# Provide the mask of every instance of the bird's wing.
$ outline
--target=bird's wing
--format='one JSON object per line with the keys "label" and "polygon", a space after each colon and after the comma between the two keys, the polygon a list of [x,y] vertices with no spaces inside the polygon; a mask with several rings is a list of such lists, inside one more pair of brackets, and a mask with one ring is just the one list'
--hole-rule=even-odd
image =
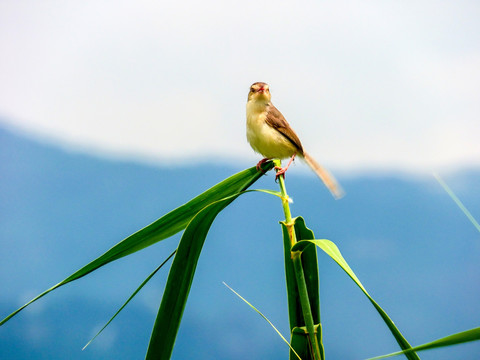
{"label": "bird's wing", "polygon": [[280,132],[285,138],[289,141],[298,149],[299,153],[303,155],[303,148],[301,143],[296,133],[295,133],[279,110],[274,106],[270,104],[267,109],[266,121],[268,125]]}

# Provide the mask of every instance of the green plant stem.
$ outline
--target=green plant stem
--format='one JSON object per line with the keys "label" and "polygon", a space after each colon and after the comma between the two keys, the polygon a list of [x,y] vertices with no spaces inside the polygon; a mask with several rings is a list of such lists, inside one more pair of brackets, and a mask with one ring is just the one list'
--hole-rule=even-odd
{"label": "green plant stem", "polygon": [[[291,256],[294,266],[295,273],[301,306],[306,328],[310,341],[313,357],[317,360],[324,360],[323,346],[321,350],[316,336],[314,323],[309,298],[303,268],[301,257],[301,252],[291,252]],[[280,176],[278,179],[280,190],[282,197],[282,204],[285,217],[285,224],[289,235],[291,247],[297,242],[294,226],[295,222],[292,218],[289,203],[289,198],[286,190],[284,177]],[[276,159],[274,162],[275,166],[281,167],[281,161]]]}
{"label": "green plant stem", "polygon": [[[288,224],[292,223],[292,219],[290,210],[289,205],[289,199],[288,195],[286,191],[285,182],[284,176],[280,176],[278,179],[279,186],[282,197],[282,204],[285,216],[285,220],[286,224]],[[281,166],[281,161],[279,160],[274,160],[275,167],[276,166]]]}

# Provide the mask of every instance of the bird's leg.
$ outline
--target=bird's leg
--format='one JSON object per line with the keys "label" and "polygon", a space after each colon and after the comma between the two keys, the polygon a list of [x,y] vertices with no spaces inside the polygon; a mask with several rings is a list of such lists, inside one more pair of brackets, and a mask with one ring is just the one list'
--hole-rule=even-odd
{"label": "bird's leg", "polygon": [[264,158],[258,162],[256,166],[257,171],[261,171],[265,174],[267,172],[263,170],[261,166],[262,165],[271,159],[269,158]]}
{"label": "bird's leg", "polygon": [[296,153],[294,153],[290,159],[286,167],[283,168],[278,166],[275,166],[274,169],[279,171],[276,172],[275,180],[276,182],[279,176],[283,176],[285,179],[285,172],[286,172],[293,161],[296,155]]}

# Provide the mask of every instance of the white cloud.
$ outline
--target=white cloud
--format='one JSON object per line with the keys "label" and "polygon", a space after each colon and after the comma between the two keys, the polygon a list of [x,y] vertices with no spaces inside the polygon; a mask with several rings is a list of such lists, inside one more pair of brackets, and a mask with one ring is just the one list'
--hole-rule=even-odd
{"label": "white cloud", "polygon": [[343,1],[324,3],[306,1],[294,2],[162,2],[140,1],[30,2],[3,1],[0,6],[0,114],[15,125],[79,147],[164,161],[189,161],[200,158],[256,159],[245,140],[245,102],[249,84],[258,80],[271,82],[274,101],[300,135],[305,146],[324,163],[347,170],[368,167],[400,167],[406,169],[420,169],[480,162],[480,148],[477,144],[480,84],[480,25],[477,21],[480,7],[476,2],[402,2],[374,1],[366,3]]}

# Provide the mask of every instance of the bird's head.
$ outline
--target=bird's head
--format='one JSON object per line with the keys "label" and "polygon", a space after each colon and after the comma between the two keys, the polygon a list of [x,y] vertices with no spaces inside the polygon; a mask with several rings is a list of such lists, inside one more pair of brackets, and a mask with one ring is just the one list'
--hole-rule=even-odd
{"label": "bird's head", "polygon": [[269,89],[269,85],[263,82],[257,82],[253,84],[252,83],[248,96],[248,101],[252,100],[255,101],[262,101],[269,102],[271,98],[271,95]]}

